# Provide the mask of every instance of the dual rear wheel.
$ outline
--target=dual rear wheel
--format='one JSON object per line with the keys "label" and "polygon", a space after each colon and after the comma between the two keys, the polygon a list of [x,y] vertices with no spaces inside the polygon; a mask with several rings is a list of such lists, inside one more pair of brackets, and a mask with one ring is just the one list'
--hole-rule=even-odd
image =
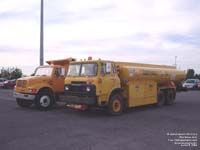
{"label": "dual rear wheel", "polygon": [[161,90],[158,92],[157,101],[157,106],[161,106],[165,104],[168,105],[172,105],[173,104],[175,100],[176,94],[175,90],[171,89],[167,89],[169,90]]}

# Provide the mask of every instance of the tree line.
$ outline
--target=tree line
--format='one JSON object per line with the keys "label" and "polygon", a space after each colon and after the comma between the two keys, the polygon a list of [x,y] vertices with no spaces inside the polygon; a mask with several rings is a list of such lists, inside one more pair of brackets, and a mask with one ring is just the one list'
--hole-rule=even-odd
{"label": "tree line", "polygon": [[14,79],[16,79],[22,77],[23,73],[22,75],[22,70],[21,69],[12,67],[6,68],[2,67],[4,68],[1,68],[0,73],[0,78],[5,78],[9,80]]}
{"label": "tree line", "polygon": [[200,74],[195,74],[195,73],[194,69],[188,69],[187,71],[186,78],[189,79],[200,79]]}

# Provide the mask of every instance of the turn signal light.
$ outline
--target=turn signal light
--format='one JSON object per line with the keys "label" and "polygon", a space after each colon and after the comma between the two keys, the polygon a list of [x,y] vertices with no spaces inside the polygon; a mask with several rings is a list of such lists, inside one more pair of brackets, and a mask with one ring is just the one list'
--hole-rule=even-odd
{"label": "turn signal light", "polygon": [[37,89],[33,88],[28,88],[27,92],[30,93],[36,93]]}

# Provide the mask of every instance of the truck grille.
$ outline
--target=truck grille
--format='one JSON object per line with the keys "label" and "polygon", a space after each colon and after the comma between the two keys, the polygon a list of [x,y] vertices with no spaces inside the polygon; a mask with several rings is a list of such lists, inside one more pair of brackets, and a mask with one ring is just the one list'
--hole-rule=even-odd
{"label": "truck grille", "polygon": [[[65,87],[67,86],[68,88],[68,90],[65,90],[65,92],[67,95],[74,96],[86,96],[90,97],[92,96],[96,96],[96,87],[95,85],[79,84],[66,84]],[[88,86],[90,89],[90,91],[85,90],[87,89]]]}
{"label": "truck grille", "polygon": [[86,84],[86,82],[82,81],[72,81],[71,84]]}
{"label": "truck grille", "polygon": [[85,92],[86,90],[86,86],[72,86],[74,85],[70,86],[70,91],[75,92]]}
{"label": "truck grille", "polygon": [[21,87],[25,88],[27,83],[27,81],[23,80],[17,80],[17,84],[16,85],[17,87]]}

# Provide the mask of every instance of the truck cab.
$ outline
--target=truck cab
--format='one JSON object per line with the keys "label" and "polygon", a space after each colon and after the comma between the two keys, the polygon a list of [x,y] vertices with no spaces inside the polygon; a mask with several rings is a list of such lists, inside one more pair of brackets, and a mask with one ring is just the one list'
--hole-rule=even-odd
{"label": "truck cab", "polygon": [[67,76],[65,79],[65,83],[64,87],[65,91],[65,95],[61,99],[69,104],[72,104],[92,106],[104,106],[108,105],[109,101],[111,95],[120,91],[121,87],[120,83],[120,79],[118,75],[117,68],[114,62],[110,61],[102,60],[98,59],[100,60],[89,60],[85,61],[73,62],[70,63],[68,71]]}
{"label": "truck cab", "polygon": [[61,60],[47,61],[48,65],[44,66],[40,66],[36,68],[35,72],[32,76],[28,77],[21,78],[17,80],[16,85],[14,92],[14,96],[16,99],[17,104],[22,107],[30,107],[33,103],[38,109],[45,110],[46,110],[50,108],[58,99],[60,94],[64,92],[64,81],[65,77],[68,67],[69,62],[75,60],[70,58],[68,59]]}

